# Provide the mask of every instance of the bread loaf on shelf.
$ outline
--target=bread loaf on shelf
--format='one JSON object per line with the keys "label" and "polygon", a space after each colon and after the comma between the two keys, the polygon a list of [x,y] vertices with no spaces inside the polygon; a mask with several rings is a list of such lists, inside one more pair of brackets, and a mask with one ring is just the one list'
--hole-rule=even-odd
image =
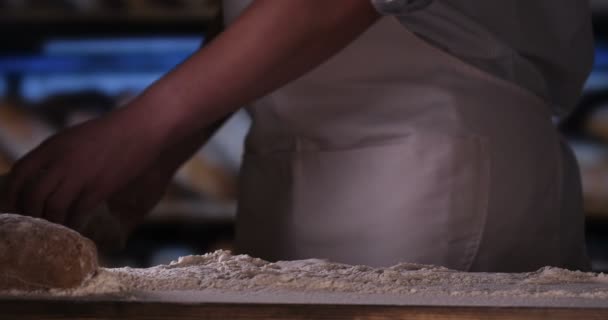
{"label": "bread loaf on shelf", "polygon": [[235,200],[237,185],[236,178],[221,167],[213,165],[201,155],[197,154],[180,168],[176,176],[176,182],[190,189],[194,192],[214,200],[223,201]]}
{"label": "bread loaf on shelf", "polygon": [[14,160],[18,159],[37,146],[55,132],[54,128],[38,118],[32,113],[25,108],[7,104],[0,104],[0,148],[10,160]]}

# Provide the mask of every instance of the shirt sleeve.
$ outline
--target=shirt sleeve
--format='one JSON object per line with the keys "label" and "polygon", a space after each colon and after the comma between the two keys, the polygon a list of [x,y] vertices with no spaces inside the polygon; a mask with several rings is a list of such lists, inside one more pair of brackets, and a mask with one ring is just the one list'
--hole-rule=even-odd
{"label": "shirt sleeve", "polygon": [[424,8],[431,4],[434,0],[371,0],[371,2],[378,12],[384,15],[393,15],[398,16],[407,14]]}

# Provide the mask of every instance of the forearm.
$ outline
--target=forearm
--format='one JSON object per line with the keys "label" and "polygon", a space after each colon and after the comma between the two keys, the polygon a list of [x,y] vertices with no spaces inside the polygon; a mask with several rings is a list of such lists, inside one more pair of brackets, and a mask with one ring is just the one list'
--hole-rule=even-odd
{"label": "forearm", "polygon": [[181,141],[229,114],[241,106],[272,91],[301,76],[329,58],[347,45],[372,24],[378,16],[368,0],[256,0],[246,12],[230,27],[210,44],[199,51],[177,68],[159,81],[138,98],[129,108],[154,116],[146,117],[153,127],[162,131],[164,143],[171,144]]}
{"label": "forearm", "polygon": [[203,146],[207,143],[226,121],[230,117],[228,116],[217,121],[211,125],[188,137],[177,143],[168,146],[156,163],[155,170],[158,170],[172,174],[174,174],[181,165],[189,159]]}

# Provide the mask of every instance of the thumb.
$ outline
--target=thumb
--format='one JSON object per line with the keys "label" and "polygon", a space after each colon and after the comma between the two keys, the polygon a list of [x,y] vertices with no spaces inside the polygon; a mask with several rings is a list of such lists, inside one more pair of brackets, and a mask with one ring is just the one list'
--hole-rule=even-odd
{"label": "thumb", "polygon": [[7,199],[8,188],[7,183],[8,185],[8,176],[6,175],[0,175],[0,212],[3,212],[8,211],[8,197]]}
{"label": "thumb", "polygon": [[109,210],[105,204],[102,204],[82,221],[82,223],[77,229],[81,234],[94,241],[101,252],[110,253],[121,251],[125,247],[127,238],[127,233],[124,226],[122,224]]}

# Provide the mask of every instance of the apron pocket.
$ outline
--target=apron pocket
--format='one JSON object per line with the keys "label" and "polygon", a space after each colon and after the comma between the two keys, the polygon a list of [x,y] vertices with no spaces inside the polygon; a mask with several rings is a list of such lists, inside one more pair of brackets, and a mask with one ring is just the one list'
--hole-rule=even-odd
{"label": "apron pocket", "polygon": [[487,210],[489,179],[489,158],[483,138],[471,135],[453,135],[420,130],[388,144],[353,149],[324,151],[300,151],[293,154],[292,181],[283,187],[291,190],[289,204],[282,207],[285,212],[275,213],[283,216],[283,225],[290,258],[324,258],[343,263],[385,266],[403,261],[439,265],[462,270],[469,269],[476,255],[482,236]]}

